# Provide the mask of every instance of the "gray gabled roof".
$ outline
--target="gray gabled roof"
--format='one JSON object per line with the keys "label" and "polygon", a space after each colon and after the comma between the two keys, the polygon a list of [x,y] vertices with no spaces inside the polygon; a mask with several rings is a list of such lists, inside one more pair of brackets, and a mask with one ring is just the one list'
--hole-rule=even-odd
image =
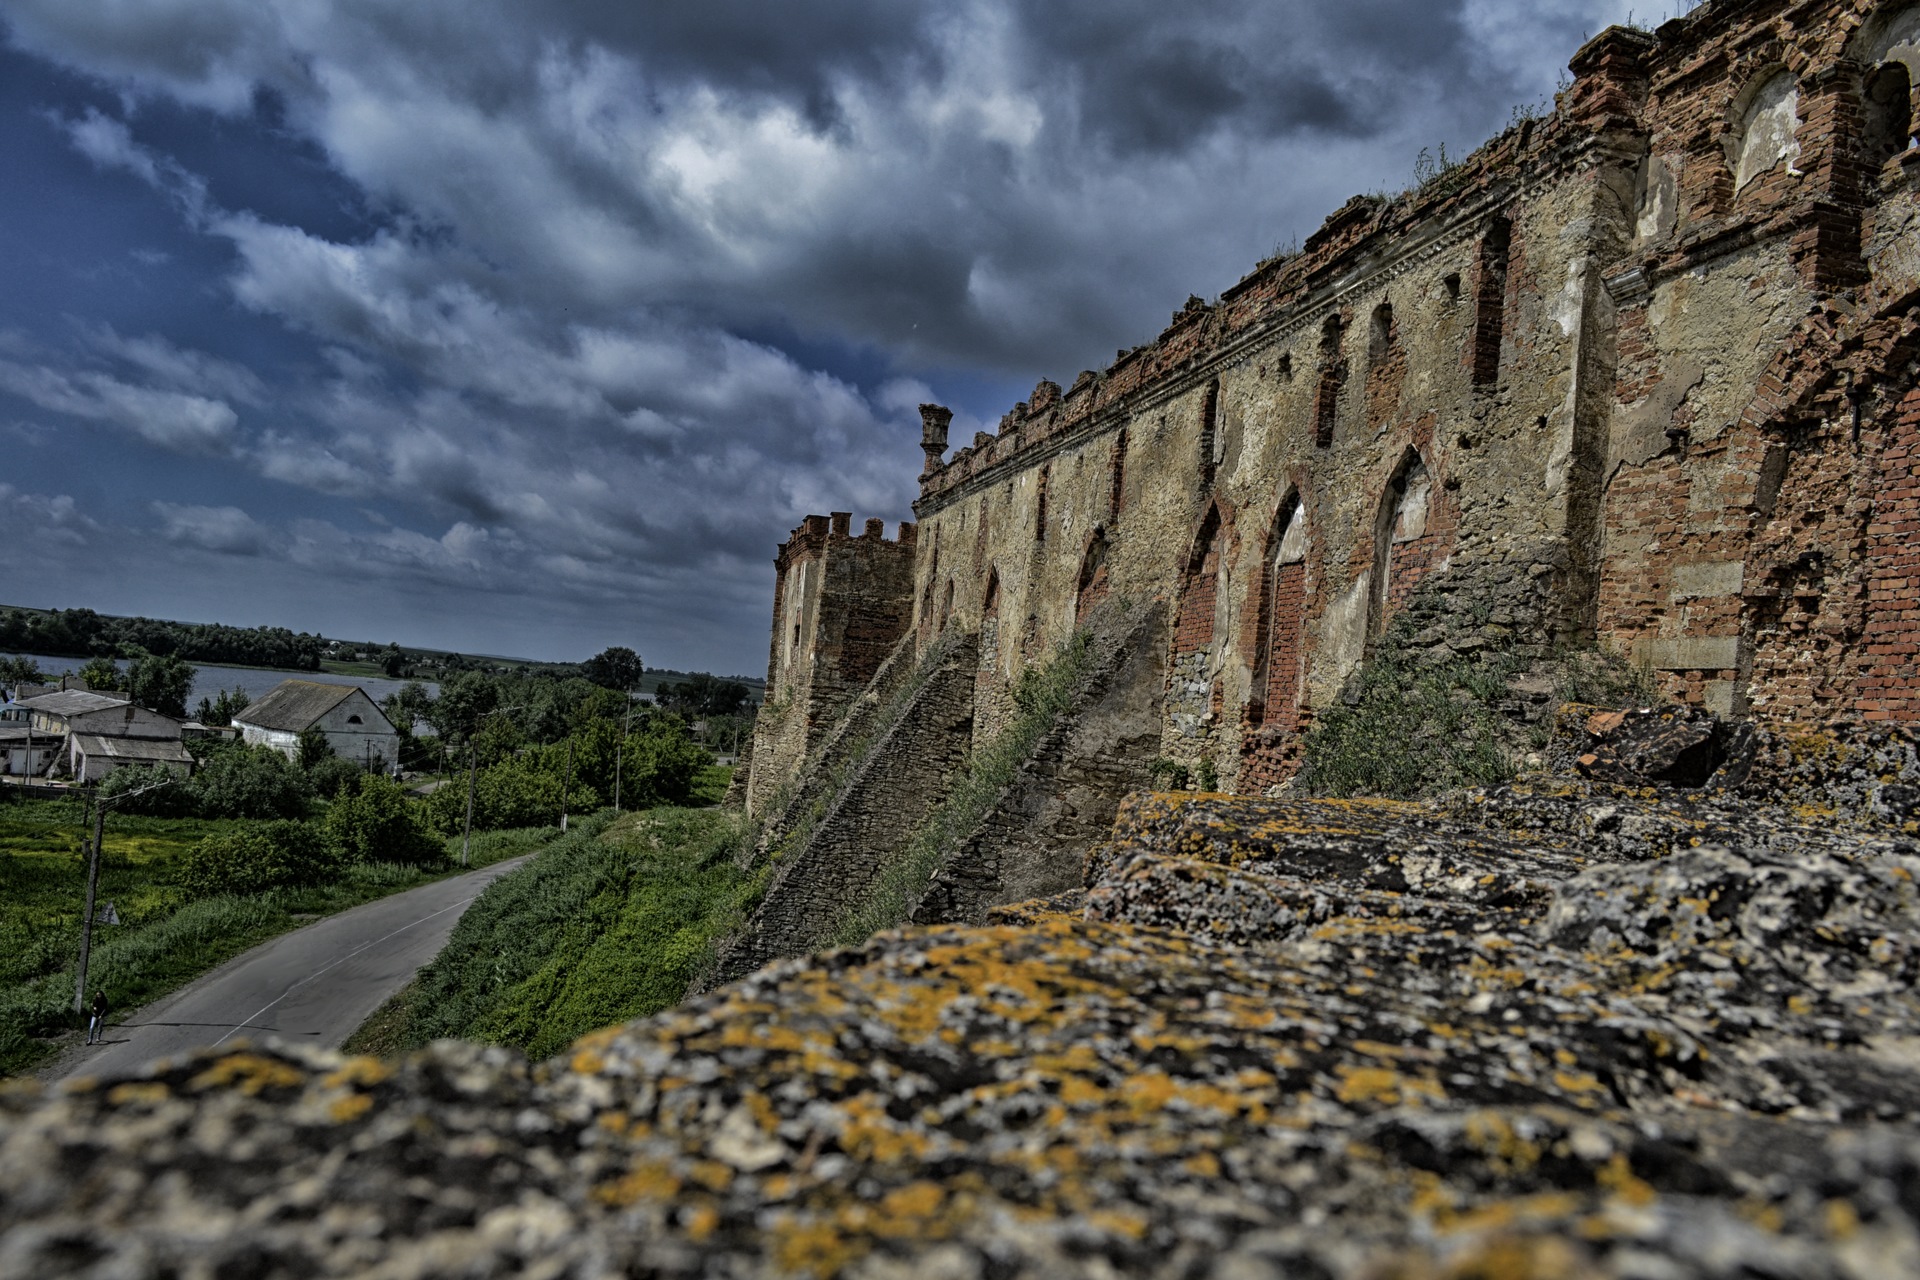
{"label": "gray gabled roof", "polygon": [[298,733],[311,727],[325,715],[359,690],[358,686],[289,679],[280,684],[261,698],[233,716],[234,725],[244,724],[262,729]]}
{"label": "gray gabled roof", "polygon": [[191,765],[193,758],[182,743],[176,740],[134,739],[85,734],[78,734],[76,738],[80,751],[89,758],[117,760],[138,763],[181,763]]}
{"label": "gray gabled roof", "polygon": [[71,717],[127,704],[131,700],[123,695],[106,694],[82,690],[68,690],[29,698],[16,704],[32,711]]}

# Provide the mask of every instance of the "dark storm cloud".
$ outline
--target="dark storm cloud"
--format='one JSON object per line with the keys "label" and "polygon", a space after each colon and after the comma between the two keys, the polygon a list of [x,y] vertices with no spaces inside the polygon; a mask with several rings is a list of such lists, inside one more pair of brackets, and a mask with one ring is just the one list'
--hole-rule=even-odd
{"label": "dark storm cloud", "polygon": [[[93,246],[68,273],[163,272],[182,298],[177,320],[114,321],[86,308],[0,340],[0,408],[45,474],[0,493],[0,514],[75,550],[47,567],[71,573],[88,538],[137,543],[142,573],[249,583],[256,602],[338,590],[424,623],[429,607],[487,635],[519,634],[502,614],[554,619],[542,652],[590,651],[638,623],[743,670],[759,661],[772,543],[810,510],[905,516],[917,467],[915,404],[959,395],[961,440],[1041,375],[1063,379],[1154,333],[1187,292],[1213,293],[1357,191],[1403,183],[1421,146],[1464,148],[1502,125],[1513,102],[1540,97],[1581,35],[1621,9],[1611,1],[1205,0],[1181,7],[1136,0],[811,0],[806,4],[460,0],[278,4],[252,0],[6,0],[13,46],[88,79],[34,108],[93,169],[86,199],[145,203],[107,262]],[[148,491],[131,453],[75,486],[60,484],[45,424],[65,422],[183,461],[165,495]]]}

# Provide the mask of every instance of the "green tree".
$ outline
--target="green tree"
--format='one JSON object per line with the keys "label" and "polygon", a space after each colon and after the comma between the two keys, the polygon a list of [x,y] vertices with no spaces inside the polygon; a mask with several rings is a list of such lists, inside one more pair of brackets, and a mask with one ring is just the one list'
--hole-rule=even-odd
{"label": "green tree", "polygon": [[31,658],[23,656],[0,656],[0,682],[9,686],[19,684],[45,684],[48,678]]}
{"label": "green tree", "polygon": [[420,681],[409,681],[386,699],[382,706],[383,711],[398,731],[404,735],[411,735],[418,721],[431,721],[435,701]]}
{"label": "green tree", "polygon": [[410,865],[435,865],[445,860],[445,845],[428,831],[420,813],[398,784],[378,774],[361,774],[330,803],[324,821],[327,832],[351,861],[399,863]]}
{"label": "green tree", "polygon": [[640,655],[631,648],[616,646],[602,651],[582,664],[582,672],[587,680],[604,688],[615,690],[625,690],[634,687],[645,673]]}
{"label": "green tree", "polygon": [[136,703],[160,714],[182,719],[187,715],[187,699],[197,672],[194,668],[176,654],[160,655],[142,652],[133,659],[127,670],[125,688]]}
{"label": "green tree", "polygon": [[297,763],[302,770],[310,772],[317,764],[335,755],[332,746],[325,732],[312,726],[297,734]]}
{"label": "green tree", "polygon": [[406,655],[395,642],[390,642],[381,653],[379,659],[384,674],[389,678],[398,679],[406,669]]}
{"label": "green tree", "polygon": [[124,688],[124,677],[116,662],[110,657],[98,656],[89,660],[77,674],[90,690],[106,692],[119,691]]}
{"label": "green tree", "polygon": [[431,722],[441,736],[451,742],[464,742],[476,732],[484,719],[500,705],[499,688],[495,681],[481,673],[468,671],[455,674],[442,683],[440,696],[432,705]]}
{"label": "green tree", "polygon": [[705,672],[692,674],[687,681],[663,687],[660,692],[662,705],[681,714],[694,718],[708,718],[736,714],[749,701],[750,692],[742,681],[721,679]]}
{"label": "green tree", "polygon": [[190,816],[196,808],[195,795],[189,784],[163,765],[135,765],[115,769],[99,784],[100,798],[129,797],[115,805],[115,812],[148,817],[175,817]]}
{"label": "green tree", "polygon": [[196,719],[203,725],[219,727],[230,726],[234,716],[247,708],[251,702],[251,697],[244,688],[237,686],[232,691],[221,689],[213,699],[204,697],[200,700],[196,713]]}
{"label": "green tree", "polygon": [[225,743],[208,750],[190,781],[196,813],[208,818],[296,818],[305,816],[315,799],[311,780],[279,751],[266,747],[251,747],[241,743]]}

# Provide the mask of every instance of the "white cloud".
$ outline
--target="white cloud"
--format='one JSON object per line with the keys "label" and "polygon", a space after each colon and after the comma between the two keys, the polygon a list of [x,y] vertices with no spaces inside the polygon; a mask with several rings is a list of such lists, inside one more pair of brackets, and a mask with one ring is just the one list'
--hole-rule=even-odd
{"label": "white cloud", "polygon": [[101,372],[67,371],[0,358],[0,387],[47,409],[82,419],[116,425],[155,445],[178,452],[205,453],[221,451],[229,446],[238,424],[238,414],[224,402],[197,395],[132,384]]}
{"label": "white cloud", "polygon": [[278,549],[278,540],[271,530],[237,507],[182,505],[156,501],[150,505],[161,521],[161,535],[171,543],[229,555],[260,556]]}
{"label": "white cloud", "polygon": [[10,484],[0,483],[0,529],[4,529],[9,544],[14,546],[49,545],[60,547],[86,547],[102,529],[99,523],[80,510],[72,496],[23,492]]}

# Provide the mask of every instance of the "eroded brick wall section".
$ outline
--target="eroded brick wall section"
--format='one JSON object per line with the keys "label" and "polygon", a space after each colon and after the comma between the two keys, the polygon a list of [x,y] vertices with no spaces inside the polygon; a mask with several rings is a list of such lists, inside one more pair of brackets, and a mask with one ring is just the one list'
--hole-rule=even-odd
{"label": "eroded brick wall section", "polygon": [[1920,390],[1909,391],[1898,406],[1881,460],[1868,553],[1870,566],[1864,655],[1854,698],[1863,720],[1912,722],[1920,719]]}
{"label": "eroded brick wall section", "polygon": [[[1920,5],[1843,0],[1712,0],[1652,32],[1611,28],[1572,55],[1572,80],[1547,116],[1519,121],[1460,164],[1399,196],[1350,199],[1294,252],[1264,260],[1212,303],[1189,297],[1157,337],[1063,383],[1044,378],[989,431],[946,453],[943,416],[926,411],[913,598],[923,601],[922,647],[943,629],[981,638],[975,722],[1001,724],[1022,664],[1054,649],[1106,600],[1165,603],[1173,632],[1158,656],[1166,693],[1160,750],[1246,791],[1283,783],[1314,712],[1336,701],[1396,613],[1447,633],[1449,600],[1498,601],[1499,622],[1466,619],[1476,642],[1548,650],[1595,643],[1642,663],[1668,695],[1722,711],[1801,721],[1851,715],[1920,718],[1905,685],[1911,570],[1904,427],[1920,273],[1920,148],[1911,147],[1913,70],[1920,70]],[[1296,490],[1313,522],[1308,554],[1281,567],[1261,521]],[[1412,453],[1428,472],[1423,521],[1383,507],[1385,487]],[[777,598],[788,637],[808,595],[789,573]],[[1197,532],[1212,510],[1220,526],[1196,560]],[[988,607],[983,586],[992,572],[1005,601]]]}

